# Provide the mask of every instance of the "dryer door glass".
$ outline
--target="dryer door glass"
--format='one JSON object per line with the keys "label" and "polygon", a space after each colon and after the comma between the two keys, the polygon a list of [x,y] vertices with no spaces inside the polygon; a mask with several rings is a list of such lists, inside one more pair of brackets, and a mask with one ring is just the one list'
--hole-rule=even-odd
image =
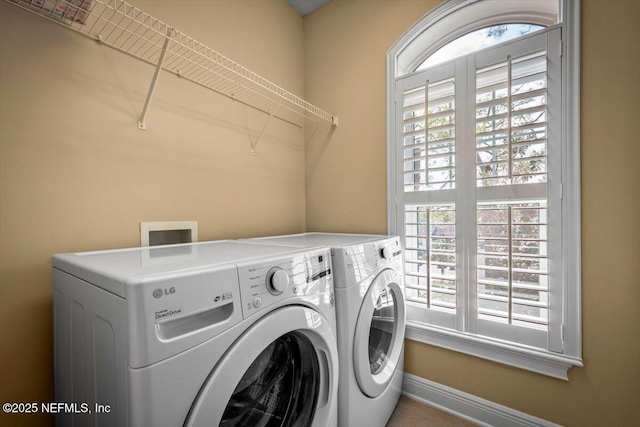
{"label": "dryer door glass", "polygon": [[405,312],[404,297],[402,287],[402,276],[395,270],[391,268],[386,268],[373,278],[363,299],[355,328],[353,350],[353,368],[357,382],[362,392],[368,396],[374,398],[380,395],[388,386],[394,377],[397,368],[402,362],[403,344],[406,319]]}
{"label": "dryer door glass", "polygon": [[396,302],[393,293],[389,287],[385,287],[380,294],[374,308],[369,335],[369,361],[371,373],[375,375],[383,370],[387,362],[390,352],[397,323],[397,317]]}
{"label": "dryer door glass", "polygon": [[240,426],[270,427],[275,426],[307,427],[312,423],[319,392],[319,364],[313,345],[308,338],[298,332],[290,332],[280,337],[260,353],[245,373],[234,391],[222,417],[220,425],[225,427]]}

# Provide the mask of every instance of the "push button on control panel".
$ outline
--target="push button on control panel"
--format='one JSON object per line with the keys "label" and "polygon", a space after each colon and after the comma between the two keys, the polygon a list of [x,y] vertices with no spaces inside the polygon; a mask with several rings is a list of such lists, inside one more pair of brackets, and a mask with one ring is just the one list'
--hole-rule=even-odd
{"label": "push button on control panel", "polygon": [[255,308],[259,308],[262,304],[262,302],[261,298],[256,296],[256,297],[253,298],[253,305]]}

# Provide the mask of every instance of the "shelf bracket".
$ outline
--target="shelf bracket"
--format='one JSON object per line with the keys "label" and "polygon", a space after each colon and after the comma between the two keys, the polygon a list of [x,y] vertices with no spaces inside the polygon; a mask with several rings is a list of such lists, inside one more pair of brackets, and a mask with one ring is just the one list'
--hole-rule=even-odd
{"label": "shelf bracket", "polygon": [[262,137],[266,129],[274,115],[271,111],[267,120],[257,137],[256,140],[251,143],[251,155],[255,156],[256,155],[256,151],[255,149],[257,145]]}
{"label": "shelf bracket", "polygon": [[275,110],[271,111],[268,112],[269,116],[266,122],[263,126],[260,132],[255,140],[251,142],[251,155],[254,156],[256,155],[256,151],[255,149],[257,145],[260,141],[266,129],[274,116],[275,112],[280,108],[281,104],[281,102],[276,106]]}
{"label": "shelf bracket", "polygon": [[155,89],[164,60],[169,43],[172,37],[174,32],[174,28],[168,28],[167,32],[161,52],[158,61],[144,105],[138,123],[138,128],[141,130],[146,130],[146,124],[145,120],[148,108]]}

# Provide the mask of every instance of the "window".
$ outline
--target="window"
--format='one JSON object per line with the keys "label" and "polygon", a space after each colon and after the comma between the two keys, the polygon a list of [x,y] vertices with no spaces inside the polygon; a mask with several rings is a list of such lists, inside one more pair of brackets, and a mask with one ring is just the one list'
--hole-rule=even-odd
{"label": "window", "polygon": [[544,28],[544,26],[534,24],[511,23],[495,25],[477,30],[476,30],[457,38],[440,48],[429,56],[424,62],[417,67],[417,71],[425,69],[454,58],[468,54],[496,44],[504,42]]}
{"label": "window", "polygon": [[[409,330],[406,336],[566,379],[566,370],[572,365],[580,365],[579,296],[579,259],[567,254],[579,247],[579,230],[570,222],[579,220],[579,207],[567,205],[580,195],[576,172],[579,160],[565,157],[577,151],[577,136],[566,133],[577,123],[577,112],[569,111],[567,73],[571,63],[564,58],[562,33],[567,25],[540,19],[540,10],[525,12],[517,8],[526,4],[517,0],[481,2],[446,2],[415,27],[415,40],[401,40],[390,52],[392,79],[389,83],[389,200],[389,231],[403,237],[405,253],[405,284]],[[447,17],[466,31],[446,43],[429,45],[428,31],[439,31]],[[469,31],[469,23],[459,24],[464,14],[476,20],[476,28]],[[529,360],[518,360],[517,352],[526,353]],[[540,367],[553,359],[553,370]]]}

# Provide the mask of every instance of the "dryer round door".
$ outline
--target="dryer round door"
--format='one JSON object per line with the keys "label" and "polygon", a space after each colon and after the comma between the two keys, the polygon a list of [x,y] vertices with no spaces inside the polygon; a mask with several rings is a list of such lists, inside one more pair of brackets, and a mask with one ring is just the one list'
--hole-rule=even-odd
{"label": "dryer round door", "polygon": [[383,392],[391,381],[402,354],[402,350],[406,320],[405,315],[405,301],[401,285],[402,277],[395,270],[388,268],[381,271],[372,281],[364,298],[357,321],[354,339],[354,367],[356,379],[362,392],[371,397],[376,397]]}
{"label": "dryer round door", "polygon": [[239,338],[214,368],[201,389],[191,409],[185,425],[189,427],[219,426],[224,427],[245,426],[268,427],[274,426],[315,427],[330,425],[335,414],[335,398],[337,391],[337,352],[334,334],[327,320],[316,311],[300,306],[290,306],[278,309],[262,318]]}

